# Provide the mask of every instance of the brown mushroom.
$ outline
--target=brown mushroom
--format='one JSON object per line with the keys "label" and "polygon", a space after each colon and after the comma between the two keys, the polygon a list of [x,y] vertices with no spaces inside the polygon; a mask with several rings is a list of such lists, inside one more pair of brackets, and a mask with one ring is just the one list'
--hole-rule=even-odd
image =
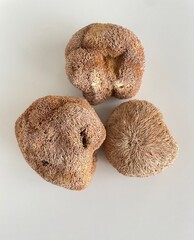
{"label": "brown mushroom", "polygon": [[90,181],[95,170],[96,162],[96,157],[95,152],[101,145],[105,138],[105,130],[103,125],[95,112],[86,100],[79,98],[55,96],[46,96],[35,101],[17,120],[15,126],[16,137],[20,148],[26,160],[32,168],[46,180],[54,184],[73,190],[80,190],[85,188]]}
{"label": "brown mushroom", "polygon": [[104,148],[105,154],[110,163],[121,173],[127,176],[144,177],[156,174],[160,172],[174,161],[177,151],[177,145],[163,120],[162,114],[160,112],[154,105],[146,101],[134,100],[122,104],[115,109],[107,121],[106,128],[107,137],[104,143]]}
{"label": "brown mushroom", "polygon": [[130,98],[134,96],[140,88],[142,75],[144,70],[144,53],[143,48],[139,40],[135,34],[127,29],[117,25],[111,24],[103,24],[98,23],[94,24],[91,24],[83,28],[74,34],[70,40],[65,50],[66,62],[66,71],[69,78],[73,85],[80,89],[83,93],[84,97],[92,104],[97,104],[101,103],[111,96],[122,99],[125,98]]}

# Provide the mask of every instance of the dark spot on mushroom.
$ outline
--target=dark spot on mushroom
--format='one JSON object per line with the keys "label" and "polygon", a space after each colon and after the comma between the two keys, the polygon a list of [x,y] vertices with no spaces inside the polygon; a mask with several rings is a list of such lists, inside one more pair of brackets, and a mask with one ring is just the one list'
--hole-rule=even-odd
{"label": "dark spot on mushroom", "polygon": [[42,162],[43,167],[44,166],[50,165],[49,164],[49,162],[44,160]]}
{"label": "dark spot on mushroom", "polygon": [[80,133],[81,138],[82,140],[82,144],[84,148],[87,148],[87,138],[86,129],[83,129]]}
{"label": "dark spot on mushroom", "polygon": [[75,72],[76,71],[76,67],[75,66],[71,66],[72,73],[73,72]]}

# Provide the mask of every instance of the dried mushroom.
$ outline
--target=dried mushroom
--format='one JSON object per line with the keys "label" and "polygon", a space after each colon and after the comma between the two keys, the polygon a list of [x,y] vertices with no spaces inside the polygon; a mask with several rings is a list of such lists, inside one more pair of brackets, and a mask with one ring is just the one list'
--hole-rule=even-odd
{"label": "dried mushroom", "polygon": [[106,125],[106,132],[107,136],[104,145],[105,154],[110,163],[121,173],[127,176],[144,177],[157,174],[170,165],[175,159],[177,151],[177,145],[163,120],[161,112],[152,104],[146,101],[132,100],[118,106],[113,112],[109,118]]}
{"label": "dried mushroom", "polygon": [[133,97],[137,92],[139,90],[144,69],[144,51],[140,41],[134,33],[127,29],[114,24],[103,24],[98,23],[94,24],[91,24],[81,29],[73,35],[68,44],[65,51],[66,61],[66,72],[72,84],[81,90],[85,98],[93,105],[101,103],[111,96],[122,99]]}
{"label": "dried mushroom", "polygon": [[86,100],[79,98],[55,96],[46,96],[35,101],[17,120],[15,126],[16,137],[20,148],[26,160],[35,171],[46,180],[54,184],[73,190],[80,190],[85,188],[90,181],[95,170],[96,162],[95,152],[101,145],[105,138],[105,130],[103,125],[95,112]]}

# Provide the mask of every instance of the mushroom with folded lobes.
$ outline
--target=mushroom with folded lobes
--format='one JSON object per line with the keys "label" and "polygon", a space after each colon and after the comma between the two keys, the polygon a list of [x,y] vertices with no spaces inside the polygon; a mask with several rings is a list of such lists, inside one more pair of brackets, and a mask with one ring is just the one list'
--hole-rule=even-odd
{"label": "mushroom with folded lobes", "polygon": [[66,72],[68,77],[72,84],[81,90],[84,96],[89,102],[91,104],[95,105],[101,103],[110,97],[113,96],[120,99],[130,98],[136,95],[141,85],[141,81],[144,69],[144,64],[145,60],[144,55],[144,51],[140,41],[132,31],[114,24],[93,23],[81,29],[72,36],[65,50],[66,66]]}

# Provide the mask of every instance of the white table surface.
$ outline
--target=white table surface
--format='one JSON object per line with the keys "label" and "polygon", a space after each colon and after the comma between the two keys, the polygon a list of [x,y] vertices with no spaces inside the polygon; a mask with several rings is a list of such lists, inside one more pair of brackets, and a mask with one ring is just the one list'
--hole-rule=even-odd
{"label": "white table surface", "polygon": [[[159,1],[149,0],[94,0],[77,1],[73,0],[0,0],[0,240],[7,240],[129,240],[194,240],[194,96],[194,0],[163,0]],[[178,157],[173,166],[157,176],[146,178],[129,178],[120,174],[108,163],[100,151],[95,174],[88,188],[83,191],[70,191],[48,183],[38,176],[27,164],[23,158],[17,144],[14,133],[14,124],[16,119],[35,99],[47,95],[63,95],[82,96],[81,92],[70,84],[64,72],[64,49],[70,36],[80,28],[92,22],[108,22],[122,25],[134,31],[141,40],[145,48],[146,60],[146,68],[141,89],[135,99],[145,99],[155,104],[163,113],[165,121],[178,143],[180,148]],[[104,122],[115,107],[122,102],[113,98],[94,108]]]}

